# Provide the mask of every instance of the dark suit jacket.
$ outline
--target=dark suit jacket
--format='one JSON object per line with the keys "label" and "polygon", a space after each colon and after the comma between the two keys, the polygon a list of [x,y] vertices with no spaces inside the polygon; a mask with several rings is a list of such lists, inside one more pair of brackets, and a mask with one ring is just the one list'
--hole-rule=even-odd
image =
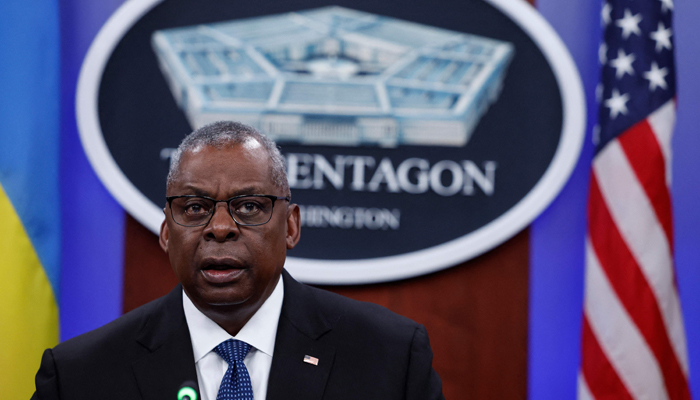
{"label": "dark suit jacket", "polygon": [[[267,400],[297,399],[338,399],[369,400],[413,399],[418,400],[443,399],[440,379],[432,367],[432,355],[425,327],[374,304],[362,303],[298,283],[284,271],[283,276],[285,293],[269,379]],[[100,328],[62,343],[45,351],[36,379],[36,392],[31,399],[42,400],[118,399],[173,400],[183,381],[197,381],[191,341],[182,306],[182,290],[180,285],[165,296],[141,307]],[[320,359],[317,366],[302,362],[306,354]]]}

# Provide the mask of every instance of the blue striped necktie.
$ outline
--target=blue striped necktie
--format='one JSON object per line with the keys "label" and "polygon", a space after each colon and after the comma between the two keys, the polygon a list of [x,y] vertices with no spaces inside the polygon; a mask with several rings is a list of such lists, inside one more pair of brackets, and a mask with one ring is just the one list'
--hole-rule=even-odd
{"label": "blue striped necktie", "polygon": [[235,339],[228,339],[217,346],[214,351],[228,363],[228,367],[222,380],[217,396],[216,400],[254,400],[250,377],[246,367],[243,361],[251,347],[249,344]]}

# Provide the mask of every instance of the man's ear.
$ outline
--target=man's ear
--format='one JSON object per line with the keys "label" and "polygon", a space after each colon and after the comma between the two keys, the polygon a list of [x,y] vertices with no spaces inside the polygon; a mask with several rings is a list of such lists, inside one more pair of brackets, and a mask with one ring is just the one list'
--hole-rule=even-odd
{"label": "man's ear", "polygon": [[287,224],[286,245],[287,249],[291,249],[296,246],[300,239],[300,211],[299,207],[295,204],[290,204],[287,210]]}
{"label": "man's ear", "polygon": [[[167,215],[166,217],[163,221],[160,228],[159,241],[160,246],[167,255],[168,252],[168,248],[169,230],[167,224]],[[164,212],[165,214],[165,210],[164,208]]]}

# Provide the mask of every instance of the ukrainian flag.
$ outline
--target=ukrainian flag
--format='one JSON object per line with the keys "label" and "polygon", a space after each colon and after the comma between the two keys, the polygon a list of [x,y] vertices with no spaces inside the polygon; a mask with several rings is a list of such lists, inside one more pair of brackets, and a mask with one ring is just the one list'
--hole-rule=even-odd
{"label": "ukrainian flag", "polygon": [[43,350],[58,343],[59,336],[58,315],[60,246],[59,145],[60,120],[59,111],[60,90],[58,5],[56,0],[1,0],[0,5],[0,396],[5,399],[28,399],[34,391],[34,379]]}

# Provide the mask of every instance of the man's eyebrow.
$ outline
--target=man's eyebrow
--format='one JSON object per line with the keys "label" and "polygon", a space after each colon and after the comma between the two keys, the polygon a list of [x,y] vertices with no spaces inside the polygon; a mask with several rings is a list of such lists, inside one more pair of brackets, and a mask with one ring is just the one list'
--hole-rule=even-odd
{"label": "man's eyebrow", "polygon": [[209,197],[209,192],[206,191],[198,187],[189,184],[185,184],[185,192],[190,192],[185,194],[190,194],[198,196],[204,196]]}
{"label": "man's eyebrow", "polygon": [[[242,195],[259,194],[268,194],[266,193],[262,193],[262,188],[255,186],[249,186],[240,188],[231,193],[228,197],[233,197]],[[190,184],[186,184],[184,188],[185,190],[185,194],[190,194],[198,196],[212,197],[210,192]]]}
{"label": "man's eyebrow", "polygon": [[234,193],[230,196],[233,197],[241,195],[260,194],[265,194],[267,193],[262,193],[261,189],[259,187],[253,186],[249,186],[247,187],[241,188],[233,192]]}

